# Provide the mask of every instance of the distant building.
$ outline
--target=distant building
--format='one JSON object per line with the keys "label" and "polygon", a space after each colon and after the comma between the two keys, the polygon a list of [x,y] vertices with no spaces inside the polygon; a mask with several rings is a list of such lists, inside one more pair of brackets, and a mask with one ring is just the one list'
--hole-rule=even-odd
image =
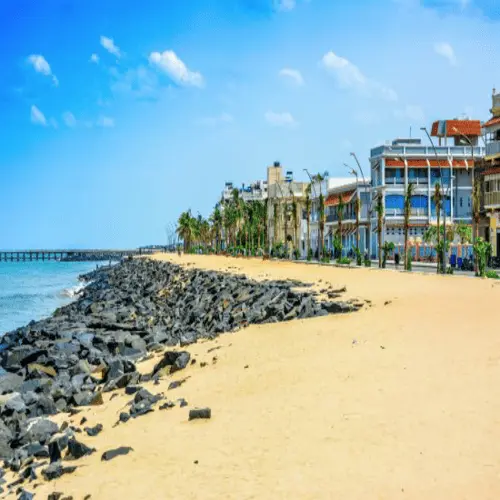
{"label": "distant building", "polygon": [[[394,139],[391,143],[372,148],[370,157],[372,184],[372,205],[379,196],[383,196],[384,214],[382,242],[388,241],[401,245],[404,241],[403,229],[405,192],[409,183],[414,184],[414,194],[411,200],[411,211],[409,235],[412,240],[418,241],[422,239],[426,229],[436,223],[436,209],[432,198],[436,183],[440,183],[444,198],[442,210],[446,212],[447,224],[462,222],[472,224],[472,212],[471,201],[474,160],[484,155],[484,148],[478,146],[478,139],[481,134],[481,126],[479,120],[457,119],[433,122],[430,135],[438,139],[434,149],[431,144],[423,144],[421,139],[409,138]],[[377,214],[372,209],[370,246],[372,257],[378,257],[377,224]]]}
{"label": "distant building", "polygon": [[226,182],[222,196],[223,201],[228,201],[234,198],[233,192],[236,188],[240,197],[246,202],[255,201],[263,201],[267,199],[268,193],[267,181],[263,180],[259,180],[247,185],[243,184],[239,187],[235,187],[232,182]]}
{"label": "distant building", "polygon": [[283,176],[283,169],[279,162],[273,162],[275,163],[267,168],[267,185],[268,191],[267,214],[267,230],[269,245],[271,249],[278,244],[288,245],[289,252],[293,249],[300,249],[301,225],[301,220],[308,183],[304,182],[296,182],[293,178],[293,172],[288,171]]}

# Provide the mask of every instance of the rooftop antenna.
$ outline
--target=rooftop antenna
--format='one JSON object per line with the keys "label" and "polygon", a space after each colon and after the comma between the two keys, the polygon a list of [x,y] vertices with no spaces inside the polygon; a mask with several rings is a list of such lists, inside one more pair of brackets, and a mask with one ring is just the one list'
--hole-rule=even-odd
{"label": "rooftop antenna", "polygon": [[410,130],[409,137],[411,140],[412,136],[412,128],[410,125]]}

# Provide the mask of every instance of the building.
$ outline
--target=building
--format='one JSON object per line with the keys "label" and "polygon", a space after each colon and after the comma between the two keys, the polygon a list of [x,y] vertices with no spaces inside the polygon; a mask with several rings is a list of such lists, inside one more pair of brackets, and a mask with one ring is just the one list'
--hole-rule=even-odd
{"label": "building", "polygon": [[256,201],[263,201],[267,199],[268,195],[267,180],[259,180],[247,185],[243,184],[238,188],[235,187],[232,182],[226,182],[222,196],[222,200],[227,201],[232,200],[234,196],[233,193],[236,188],[240,196],[245,202]]}
{"label": "building", "polygon": [[[372,186],[372,206],[380,195],[383,199],[384,211],[382,242],[389,241],[401,246],[404,242],[403,228],[404,222],[404,202],[406,189],[409,183],[414,184],[414,193],[412,197],[409,235],[412,240],[419,242],[428,227],[437,223],[436,207],[432,199],[436,182],[440,183],[445,199],[442,205],[449,225],[460,222],[472,224],[472,202],[471,198],[474,167],[474,160],[484,155],[484,148],[478,146],[478,139],[481,135],[481,125],[478,120],[456,119],[433,122],[430,135],[438,139],[437,144],[424,144],[421,139],[410,138],[396,139],[390,143],[373,148],[370,155]],[[373,208],[371,220],[371,257],[378,257],[377,216]]]}
{"label": "building", "polygon": [[270,249],[279,244],[287,245],[289,251],[301,248],[301,215],[305,208],[305,200],[308,183],[294,181],[293,176],[293,172],[289,171],[283,176],[283,169],[279,162],[274,162],[273,166],[268,166],[267,173],[268,203],[267,204],[267,232]]}
{"label": "building", "polygon": [[[325,227],[325,231],[326,247],[330,250],[334,251],[334,239],[337,234],[342,237],[342,256],[350,255],[354,255],[355,250],[358,246],[358,234],[356,222],[356,210],[359,202],[359,249],[363,255],[367,248],[367,240],[369,228],[369,213],[371,198],[371,186],[369,180],[365,182],[359,181],[352,181],[352,178],[350,183],[337,186],[329,189],[325,202],[325,214],[326,218]],[[344,207],[341,215],[339,209],[339,205],[342,200]],[[341,235],[339,233],[339,222],[341,218],[342,224],[342,228]]]}
{"label": "building", "polygon": [[484,158],[481,158],[476,161],[477,179],[480,184],[481,200],[481,217],[477,234],[492,244],[492,257],[496,258],[500,257],[500,94],[493,88],[492,100],[491,117],[482,127],[486,150]]}
{"label": "building", "polygon": [[[366,245],[366,232],[368,228],[368,215],[369,201],[371,197],[369,181],[363,182],[356,182],[353,177],[341,178],[329,177],[320,182],[315,181],[311,185],[311,194],[312,206],[310,228],[310,244],[314,256],[318,255],[320,232],[319,222],[320,208],[319,198],[321,193],[324,197],[325,211],[325,225],[323,237],[323,246],[329,251],[333,251],[334,238],[338,228],[338,207],[341,196],[345,206],[343,213],[343,255],[348,254],[356,245],[356,232],[354,228],[356,223],[355,210],[356,199],[359,198],[361,202],[360,221],[360,250],[364,253]],[[302,226],[303,256],[307,256],[307,221],[306,214],[304,214]]]}

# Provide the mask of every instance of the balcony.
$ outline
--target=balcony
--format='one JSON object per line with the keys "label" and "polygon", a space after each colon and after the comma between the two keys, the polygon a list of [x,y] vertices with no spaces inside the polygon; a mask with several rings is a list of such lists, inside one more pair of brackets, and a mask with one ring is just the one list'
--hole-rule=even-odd
{"label": "balcony", "polygon": [[484,203],[485,207],[490,207],[500,205],[500,192],[486,192],[484,195]]}
{"label": "balcony", "polygon": [[385,184],[386,186],[397,185],[404,185],[404,180],[403,178],[391,177],[387,177],[385,180]]}
{"label": "balcony", "polygon": [[486,156],[491,156],[495,155],[500,154],[500,141],[492,141],[486,145]]}

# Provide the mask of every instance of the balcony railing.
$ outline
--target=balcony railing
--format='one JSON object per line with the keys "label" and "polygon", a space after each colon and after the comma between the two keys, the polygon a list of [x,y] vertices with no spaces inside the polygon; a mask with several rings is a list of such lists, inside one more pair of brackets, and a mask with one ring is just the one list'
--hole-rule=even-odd
{"label": "balcony railing", "polygon": [[[410,214],[411,217],[427,217],[428,215],[428,210],[425,208],[412,208]],[[389,217],[403,217],[404,215],[404,209],[386,209],[386,216]]]}
{"label": "balcony railing", "polygon": [[389,186],[392,185],[404,185],[404,178],[388,177],[385,180],[385,184]]}
{"label": "balcony railing", "polygon": [[500,141],[495,141],[488,143],[486,146],[486,155],[488,156],[498,154],[500,154]]}
{"label": "balcony railing", "polygon": [[[395,146],[383,145],[371,150],[371,156],[372,158],[383,155],[390,157],[396,157],[408,155],[413,157],[424,156],[435,156],[435,152],[433,146],[416,146],[412,145],[404,146]],[[456,157],[466,157],[468,158],[472,156],[470,146],[436,146],[436,152],[439,158],[445,159],[451,156]],[[474,146],[474,157],[479,157],[484,155],[485,151],[484,147]]]}
{"label": "balcony railing", "polygon": [[484,202],[485,206],[489,206],[500,205],[500,192],[486,192],[484,195]]}

